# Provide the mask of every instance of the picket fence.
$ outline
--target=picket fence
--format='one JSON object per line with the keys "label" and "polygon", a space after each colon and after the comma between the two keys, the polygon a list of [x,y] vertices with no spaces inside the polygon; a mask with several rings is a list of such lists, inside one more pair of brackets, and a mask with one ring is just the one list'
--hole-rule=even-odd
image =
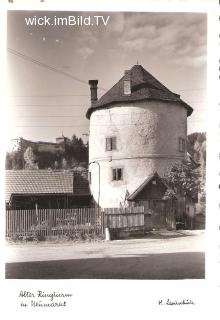
{"label": "picket fence", "polygon": [[26,236],[35,234],[46,238],[49,237],[66,235],[74,237],[83,237],[87,235],[91,235],[102,236],[104,233],[104,213],[100,209],[92,208],[81,208],[77,209],[49,209],[27,210],[6,210],[6,237],[21,236]]}
{"label": "picket fence", "polygon": [[6,210],[6,238],[17,237],[31,237],[35,236],[43,238],[51,238],[55,236],[63,236],[63,235],[75,238],[82,238],[88,236],[92,236],[104,237],[104,228],[116,229],[144,227],[144,207],[133,207],[129,208],[108,208],[103,210],[95,208],[61,209],[14,210]]}

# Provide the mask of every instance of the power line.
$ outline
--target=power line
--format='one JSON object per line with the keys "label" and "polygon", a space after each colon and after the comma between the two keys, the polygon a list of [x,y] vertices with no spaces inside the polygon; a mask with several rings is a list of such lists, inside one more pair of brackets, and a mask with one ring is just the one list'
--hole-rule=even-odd
{"label": "power line", "polygon": [[[57,69],[56,68],[49,65],[47,65],[47,64],[35,59],[20,52],[10,48],[7,48],[8,52],[27,61],[31,62],[47,69],[52,71],[63,75],[81,83],[88,85],[88,82],[70,74],[64,71]],[[206,90],[206,88],[198,88],[196,89],[179,89],[175,91],[199,91]],[[106,89],[99,86],[98,85],[98,89],[100,89],[104,91],[108,91]]]}
{"label": "power line", "polygon": [[[7,96],[10,98],[44,98],[67,97],[90,97],[90,95],[86,94],[55,94],[53,95],[17,95]],[[175,91],[200,91],[207,90],[204,88],[197,88],[195,89],[179,89]]]}
{"label": "power line", "polygon": [[86,94],[56,94],[54,95],[18,95],[8,96],[8,98],[48,98],[65,97],[90,97],[90,95]]}
{"label": "power line", "polygon": [[195,89],[178,89],[174,91],[202,91],[207,89],[205,88],[197,88]]}
{"label": "power line", "polygon": [[[57,69],[56,68],[49,65],[47,65],[47,64],[35,59],[20,52],[12,49],[11,48],[7,48],[8,52],[27,61],[31,62],[45,68],[49,70],[65,76],[70,78],[81,83],[88,85],[88,82],[70,74],[61,70]],[[175,91],[202,91],[207,89],[205,88],[199,88],[195,89],[178,89]],[[107,91],[106,89],[99,86],[98,89],[105,91]],[[88,96],[86,95],[70,95],[73,96]],[[50,97],[48,96],[40,96],[43,97]],[[61,94],[60,96],[62,96]],[[65,96],[67,96],[66,94]]]}
{"label": "power line", "polygon": [[[34,115],[30,114],[32,115],[12,115],[11,118],[30,118],[34,119],[43,118],[64,118],[81,118],[85,119],[84,115],[83,114],[79,115],[72,115],[74,114],[66,115],[45,115]],[[128,116],[132,119],[133,117],[141,115],[142,117],[144,114],[140,112],[138,112],[130,114],[131,113],[120,113],[114,114],[108,115],[110,114],[101,115],[97,115],[97,118],[101,118],[103,119],[105,117],[113,117],[124,116]],[[206,110],[206,108],[201,108],[201,110]],[[109,123],[103,123],[103,120],[102,123],[103,124],[107,125]],[[135,117],[133,120],[135,121]],[[188,120],[192,121],[191,119]],[[126,124],[125,122],[124,124]]]}
{"label": "power line", "polygon": [[84,125],[68,125],[70,126],[65,125],[53,126],[39,125],[41,126],[30,125],[26,126],[26,125],[23,126],[17,125],[14,127],[21,128],[66,128],[64,127],[68,128],[81,127],[89,126],[86,124]]}
{"label": "power line", "polygon": [[[12,95],[7,97],[11,99],[16,98],[49,98],[70,97],[70,98],[73,97],[90,97],[90,95],[88,94],[55,94],[51,95]],[[180,89],[177,91],[201,91],[204,89],[188,89],[190,90],[184,89]],[[191,101],[194,102],[201,102],[199,101]]]}
{"label": "power line", "polygon": [[[52,126],[44,125],[17,125],[13,127],[22,128],[68,128],[81,127],[85,127],[89,125],[90,124],[86,124],[82,125],[83,124],[79,125],[50,125]],[[136,126],[139,124],[135,123],[137,124],[126,123],[128,124],[120,124],[120,126]],[[205,121],[201,120],[193,120],[195,121],[190,121],[190,124],[195,123],[200,123]],[[93,125],[93,127],[102,127],[107,125],[105,124],[101,124],[103,125]],[[108,125],[107,123],[108,127],[114,127],[118,125]],[[91,128],[91,125],[90,126]]]}
{"label": "power line", "polygon": [[187,100],[187,103],[194,104],[202,104],[200,105],[208,104],[208,102],[204,101],[200,100],[202,101],[193,101],[186,99],[183,99],[186,101]]}
{"label": "power line", "polygon": [[[9,104],[8,107],[45,107],[43,108],[52,107],[83,107],[88,108],[91,106],[87,105],[83,104],[84,105],[74,104],[52,104],[48,105],[44,104]],[[203,101],[192,101],[189,103],[198,103],[202,105],[206,105],[207,103]]]}
{"label": "power line", "polygon": [[18,115],[13,117],[20,118],[86,118],[82,115],[78,116],[72,115],[51,115],[43,116],[27,115]]}
{"label": "power line", "polygon": [[[29,56],[28,56],[10,48],[7,48],[8,52],[27,61],[31,62],[37,65],[47,69],[49,70],[65,76],[70,78],[81,83],[88,85],[88,82],[72,75],[61,70],[55,68],[44,63],[39,61],[39,60],[34,59]],[[97,87],[100,89],[104,91],[106,91],[107,90],[101,87]]]}
{"label": "power line", "polygon": [[45,107],[43,108],[48,107],[84,107],[89,108],[89,106],[85,105],[80,105],[76,104],[78,105],[70,104],[57,104],[53,105],[49,104],[51,105],[39,104],[9,104],[8,107]]}
{"label": "power line", "polygon": [[[83,119],[85,118],[83,114],[81,115],[16,115],[11,117],[20,118],[83,118]],[[119,113],[121,114],[111,115],[112,116],[117,116],[122,115],[127,116],[125,115],[132,116],[139,115],[143,115],[143,113],[135,113],[131,114],[127,113]],[[105,117],[109,117],[109,115],[105,114],[107,115],[98,115],[96,116],[102,118]],[[204,109],[205,111],[205,108]]]}

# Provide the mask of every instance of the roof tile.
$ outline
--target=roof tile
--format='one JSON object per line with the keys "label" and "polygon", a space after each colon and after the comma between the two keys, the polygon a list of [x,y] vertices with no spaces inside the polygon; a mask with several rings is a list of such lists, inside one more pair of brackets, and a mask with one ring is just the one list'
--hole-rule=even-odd
{"label": "roof tile", "polygon": [[47,194],[74,193],[73,187],[74,183],[74,176],[73,172],[69,171],[63,171],[41,170],[6,170],[6,201],[8,202],[12,194]]}
{"label": "roof tile", "polygon": [[131,81],[131,95],[125,95],[123,90],[124,82],[126,76],[123,76],[115,85],[87,110],[86,116],[89,119],[93,111],[106,107],[110,105],[122,102],[132,102],[144,100],[151,100],[170,101],[175,102],[181,105],[187,109],[188,117],[193,111],[192,107],[190,106],[182,100],[181,100],[179,95],[172,92],[161,83],[140,65],[135,65],[130,69]]}

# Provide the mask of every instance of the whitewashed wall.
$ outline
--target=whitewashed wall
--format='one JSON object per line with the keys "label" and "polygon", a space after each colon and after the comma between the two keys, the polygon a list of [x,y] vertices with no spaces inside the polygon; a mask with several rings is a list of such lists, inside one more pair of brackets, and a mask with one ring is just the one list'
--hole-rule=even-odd
{"label": "whitewashed wall", "polygon": [[[179,137],[186,139],[187,135],[187,112],[185,108],[175,103],[150,101],[146,102],[136,102],[132,104],[121,103],[111,107],[94,111],[91,116],[90,123],[89,158],[90,163],[94,161],[99,162],[90,164],[91,178],[92,176],[91,190],[96,201],[98,201],[98,193],[100,190],[100,199],[99,204],[103,207],[113,207],[118,206],[124,200],[127,189],[130,194],[151,174],[156,171],[162,176],[167,168],[173,163],[185,159],[186,153],[179,152]],[[106,151],[105,145],[107,136],[117,136],[117,150],[110,151]],[[123,167],[123,181],[112,181],[112,167]],[[100,182],[98,172],[100,164]]]}

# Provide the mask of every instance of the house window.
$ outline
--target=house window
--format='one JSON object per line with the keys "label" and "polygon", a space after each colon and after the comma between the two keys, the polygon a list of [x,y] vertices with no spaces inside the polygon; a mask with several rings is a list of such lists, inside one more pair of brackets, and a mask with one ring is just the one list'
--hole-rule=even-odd
{"label": "house window", "polygon": [[116,150],[116,137],[107,137],[106,140],[106,151]]}
{"label": "house window", "polygon": [[131,81],[129,80],[124,80],[124,95],[130,95],[131,93]]}
{"label": "house window", "polygon": [[123,169],[121,168],[113,168],[112,171],[112,180],[115,181],[123,180]]}
{"label": "house window", "polygon": [[179,151],[181,152],[185,152],[186,148],[185,141],[186,140],[180,137],[179,140]]}

